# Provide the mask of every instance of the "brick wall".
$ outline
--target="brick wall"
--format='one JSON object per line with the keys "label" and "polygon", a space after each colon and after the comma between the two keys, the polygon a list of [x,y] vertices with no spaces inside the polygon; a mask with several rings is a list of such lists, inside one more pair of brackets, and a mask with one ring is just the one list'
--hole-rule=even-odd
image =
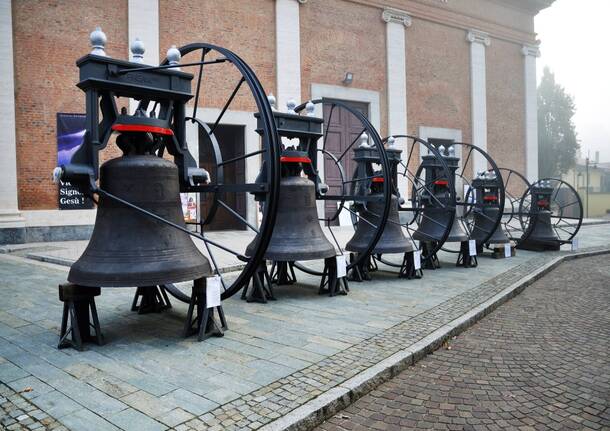
{"label": "brick wall", "polygon": [[[13,3],[17,154],[19,205],[21,209],[56,209],[57,188],[50,180],[50,173],[56,164],[56,112],[84,112],[84,95],[75,85],[79,77],[75,60],[90,51],[88,35],[99,24],[108,36],[107,54],[119,58],[128,58],[127,0],[83,1],[20,0]],[[388,0],[387,4],[413,13],[413,26],[406,28],[408,116],[409,133],[416,134],[419,125],[460,129],[466,142],[471,141],[469,50],[465,29],[434,21],[455,18],[459,13],[461,25],[501,27],[506,34],[533,36],[531,14],[487,0],[471,0],[441,4],[435,0]],[[302,101],[310,98],[311,83],[340,85],[347,70],[355,74],[352,87],[380,92],[381,134],[387,133],[386,25],[381,19],[381,3],[356,0],[311,0],[300,7]],[[163,58],[169,46],[201,41],[217,44],[235,51],[253,68],[267,92],[276,93],[275,71],[275,0],[210,0],[194,2],[159,0],[160,54]],[[492,33],[492,45],[486,49],[487,81],[488,148],[501,165],[524,171],[524,113],[523,58],[520,53],[520,44],[494,38]],[[239,78],[226,64],[206,67],[202,104],[206,107],[221,108]],[[255,108],[248,91],[244,86],[230,109],[251,111]],[[419,18],[420,8],[428,6],[438,7],[438,14],[427,19]],[[109,145],[101,160],[118,154],[113,145]],[[182,70],[197,72],[192,67]]]}
{"label": "brick wall", "polygon": [[466,31],[419,19],[413,19],[412,26],[407,29],[407,63],[408,129],[410,134],[417,135],[419,126],[459,129],[462,131],[462,138],[466,143],[471,140],[470,105],[470,48],[466,38]]}
{"label": "brick wall", "polygon": [[311,83],[340,85],[347,71],[354,73],[354,79],[351,87],[380,92],[381,116],[381,135],[387,130],[386,93],[386,61],[385,24],[381,19],[381,10],[378,8],[357,4],[342,0],[310,1],[300,8],[302,101],[311,98]]}
{"label": "brick wall", "polygon": [[75,86],[78,81],[78,70],[74,63],[79,57],[89,52],[89,33],[98,25],[102,27],[108,38],[107,54],[125,59],[127,48],[127,0],[108,0],[103,3],[91,0],[74,1],[13,1],[15,88],[18,188],[20,209],[51,209],[57,207],[57,186],[51,182],[51,173],[57,162],[56,112],[84,112],[84,93]]}
{"label": "brick wall", "polygon": [[[187,2],[176,0],[159,0],[160,56],[165,57],[166,50],[173,44],[179,46],[195,42],[206,42],[230,49],[240,56],[253,69],[267,93],[275,92],[275,0],[212,0]],[[228,98],[241,76],[228,64],[205,66],[205,78],[202,85],[203,103],[205,107],[222,107]],[[230,107],[234,110],[254,111],[254,104],[248,89],[243,85]],[[186,72],[197,73],[197,68],[183,68]],[[200,61],[192,54],[190,60]],[[185,58],[183,62],[190,61]]]}

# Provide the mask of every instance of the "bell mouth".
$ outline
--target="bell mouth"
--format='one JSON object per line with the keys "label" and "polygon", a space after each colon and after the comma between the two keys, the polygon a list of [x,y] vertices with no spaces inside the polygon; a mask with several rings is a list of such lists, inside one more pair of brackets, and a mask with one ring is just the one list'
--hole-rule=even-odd
{"label": "bell mouth", "polygon": [[[207,258],[202,255],[202,261],[197,267],[182,267],[174,264],[171,270],[158,271],[158,262],[153,262],[149,265],[138,262],[137,267],[137,272],[134,272],[134,265],[128,263],[120,264],[116,262],[110,263],[105,259],[103,266],[98,259],[94,263],[87,259],[80,259],[72,266],[68,276],[68,281],[77,285],[93,287],[129,287],[152,286],[184,282],[212,276],[213,272]],[[106,271],[91,269],[92,263],[95,267],[112,266],[111,271]]]}

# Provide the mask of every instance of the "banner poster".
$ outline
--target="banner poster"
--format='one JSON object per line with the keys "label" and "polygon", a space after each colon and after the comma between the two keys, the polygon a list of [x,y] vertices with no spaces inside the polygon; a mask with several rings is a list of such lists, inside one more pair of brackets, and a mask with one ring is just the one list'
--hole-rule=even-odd
{"label": "banner poster", "polygon": [[[85,124],[86,118],[84,114],[61,113],[57,113],[57,166],[60,166],[69,164],[73,155],[83,143],[85,132]],[[81,193],[73,186],[68,182],[60,181],[58,197],[58,205],[60,210],[87,209],[93,208],[93,202]]]}
{"label": "banner poster", "polygon": [[198,206],[197,201],[197,193],[180,193],[182,208],[185,222],[197,222],[197,210]]}

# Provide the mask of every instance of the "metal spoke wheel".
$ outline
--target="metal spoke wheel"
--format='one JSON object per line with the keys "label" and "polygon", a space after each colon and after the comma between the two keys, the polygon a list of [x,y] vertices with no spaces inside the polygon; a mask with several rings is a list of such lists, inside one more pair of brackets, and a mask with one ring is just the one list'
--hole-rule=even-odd
{"label": "metal spoke wheel", "polygon": [[[501,171],[488,153],[476,146],[468,143],[458,142],[449,143],[449,149],[439,148],[447,154],[454,153],[460,159],[455,173],[456,209],[454,231],[459,230],[467,234],[468,239],[474,239],[480,245],[488,244],[501,222],[505,201],[505,188]],[[447,242],[442,249],[447,252],[460,253],[460,242]]]}
{"label": "metal spoke wheel", "polygon": [[[531,214],[531,196],[527,192],[531,186],[528,180],[521,174],[514,170],[506,168],[499,168],[502,175],[506,199],[505,197],[504,208],[501,220],[501,225],[503,230],[510,240],[516,243],[520,242],[526,235],[529,231],[533,215]],[[523,212],[519,209],[523,207]]]}
{"label": "metal spoke wheel", "polygon": [[[392,166],[392,192],[396,197],[398,216],[398,224],[408,240],[412,243],[413,249],[420,252],[422,262],[430,261],[436,254],[449,235],[455,212],[456,196],[451,172],[446,162],[437,149],[428,142],[417,137],[406,135],[395,135],[382,139],[387,148],[402,148],[402,154],[399,162]],[[401,267],[401,263],[389,257],[376,256],[377,260],[389,266],[397,268]],[[389,219],[388,223],[396,223]],[[428,246],[422,247],[425,242]]]}
{"label": "metal spoke wheel", "polygon": [[[242,288],[261,262],[275,222],[280,178],[279,160],[280,144],[271,108],[261,84],[251,68],[237,55],[228,49],[205,43],[194,43],[178,48],[183,60],[178,66],[165,59],[160,66],[169,68],[179,66],[196,74],[194,103],[190,115],[186,114],[186,125],[175,130],[184,130],[192,146],[199,152],[198,165],[209,173],[209,183],[197,185],[191,184],[180,191],[198,196],[201,209],[196,221],[190,223],[197,234],[195,242],[201,243],[215,273],[221,278],[221,299],[230,297]],[[253,111],[258,123],[257,131],[261,141],[252,147],[237,148],[227,133],[221,133],[227,114],[231,105],[239,105],[238,109]],[[229,235],[213,234],[211,230],[226,229],[223,225],[228,219],[232,230],[242,230],[252,236],[258,234],[258,242],[250,254],[246,256],[245,249],[250,240],[230,241]],[[189,301],[189,297],[173,285],[165,285],[166,289],[179,300]],[[140,106],[154,114],[157,107],[141,102]],[[228,266],[238,270],[223,274],[223,268]],[[258,211],[255,199],[265,201]],[[161,148],[156,155],[162,157],[165,149]],[[206,102],[215,106],[211,108],[206,106]]]}
{"label": "metal spoke wheel", "polygon": [[[323,138],[317,141],[316,157],[312,157],[313,181],[324,186],[316,188],[316,197],[319,221],[323,223],[328,238],[335,246],[339,254],[344,255],[346,242],[354,235],[354,227],[351,222],[351,218],[370,225],[374,232],[366,248],[347,264],[348,271],[357,266],[361,265],[367,260],[380,237],[388,217],[391,192],[390,169],[381,139],[376,130],[362,112],[340,101],[321,99],[311,101],[315,107],[316,116],[325,116],[323,126]],[[372,218],[363,217],[359,209],[371,202],[380,203],[382,210]],[[349,136],[337,132],[335,121],[341,118],[353,126]],[[302,262],[295,262],[295,267],[311,275],[322,275],[321,271],[306,265]],[[359,149],[364,149],[368,156],[368,161],[354,160]],[[295,113],[302,113],[308,104],[301,104],[295,108]],[[371,195],[372,187],[378,191]]]}
{"label": "metal spoke wheel", "polygon": [[[524,193],[520,201],[519,210],[524,219],[529,216],[530,218],[534,217],[538,214],[540,209],[550,212],[550,225],[558,243],[563,244],[570,243],[579,231],[582,224],[583,216],[583,207],[581,199],[577,191],[569,184],[562,180],[554,178],[544,178],[532,183]],[[553,189],[547,202],[546,198],[538,199],[535,194],[536,190],[541,188],[546,188]],[[534,219],[529,221],[529,226],[524,236],[523,240],[531,239],[535,234],[534,228],[536,224]],[[537,206],[538,211],[533,210],[532,206]],[[535,202],[531,201],[535,198]]]}

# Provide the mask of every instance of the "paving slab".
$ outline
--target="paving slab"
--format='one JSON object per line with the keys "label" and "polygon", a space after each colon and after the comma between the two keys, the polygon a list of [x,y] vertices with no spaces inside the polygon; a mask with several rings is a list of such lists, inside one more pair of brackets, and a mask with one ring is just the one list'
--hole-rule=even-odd
{"label": "paving slab", "polygon": [[[96,300],[106,344],[102,346],[89,345],[86,352],[56,349],[62,305],[57,298],[57,284],[65,282],[68,268],[32,260],[11,253],[0,256],[0,368],[11,382],[34,378],[55,389],[31,400],[36,407],[61,422],[66,415],[87,410],[121,429],[128,427],[131,420],[151,420],[155,427],[205,428],[219,425],[224,429],[268,427],[279,430],[283,419],[306,412],[311,416],[312,403],[324,410],[331,400],[353,397],[400,369],[401,364],[409,364],[443,341],[447,325],[457,328],[475,320],[481,306],[572,252],[566,249],[559,252],[536,253],[519,250],[514,258],[497,260],[482,256],[476,269],[455,268],[455,255],[441,253],[442,269],[426,272],[421,280],[404,280],[382,267],[371,282],[350,283],[350,295],[331,298],[317,295],[318,278],[298,273],[298,284],[276,288],[278,301],[264,305],[247,303],[234,296],[223,303],[229,326],[225,337],[199,343],[193,338],[182,339],[181,332],[187,306],[174,300],[172,309],[160,314],[138,315],[129,310],[134,289],[105,289]],[[610,243],[610,225],[584,226],[579,236],[581,248],[591,251],[606,249]],[[287,421],[285,426],[301,426],[304,422]],[[53,395],[57,395],[60,406],[52,405]],[[101,400],[100,411],[93,403]],[[463,322],[459,318],[474,313]],[[184,423],[175,423],[182,416]]]}

